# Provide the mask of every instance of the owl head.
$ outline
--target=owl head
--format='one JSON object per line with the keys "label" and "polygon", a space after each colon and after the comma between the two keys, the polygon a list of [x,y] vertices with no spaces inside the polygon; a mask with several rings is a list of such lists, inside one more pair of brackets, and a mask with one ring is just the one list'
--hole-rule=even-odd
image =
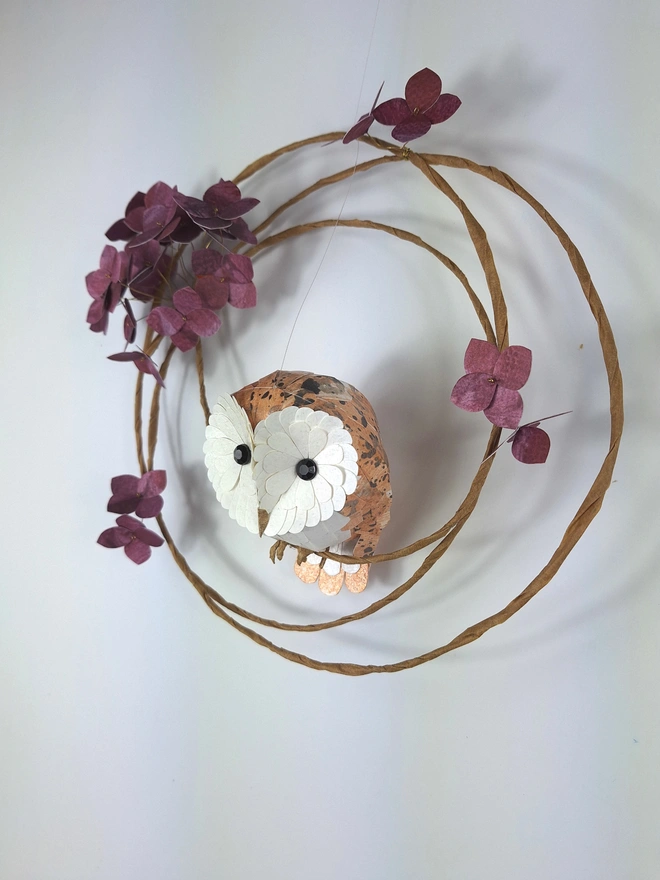
{"label": "owl head", "polygon": [[359,391],[334,378],[304,373],[278,371],[232,394],[223,394],[213,408],[206,431],[204,450],[208,475],[218,499],[233,520],[253,533],[272,537],[295,536],[295,542],[316,550],[347,540],[354,528],[378,507],[377,499],[385,493],[389,517],[389,474],[373,411]]}

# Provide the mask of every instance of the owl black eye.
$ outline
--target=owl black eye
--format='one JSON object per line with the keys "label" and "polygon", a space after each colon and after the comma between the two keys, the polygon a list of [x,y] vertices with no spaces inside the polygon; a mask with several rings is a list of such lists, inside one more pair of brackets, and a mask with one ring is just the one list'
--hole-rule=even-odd
{"label": "owl black eye", "polygon": [[296,464],[296,473],[301,479],[306,481],[311,480],[317,475],[317,463],[313,460],[308,458],[300,461]]}
{"label": "owl black eye", "polygon": [[235,449],[233,455],[236,462],[240,465],[246,465],[250,463],[252,456],[250,448],[245,444],[239,444]]}

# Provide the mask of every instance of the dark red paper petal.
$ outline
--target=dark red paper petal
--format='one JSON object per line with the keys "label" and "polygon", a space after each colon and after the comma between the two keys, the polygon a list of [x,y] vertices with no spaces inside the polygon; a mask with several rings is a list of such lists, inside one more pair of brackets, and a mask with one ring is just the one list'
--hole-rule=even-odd
{"label": "dark red paper petal", "polygon": [[141,358],[146,357],[141,352],[135,351],[129,352],[123,352],[108,356],[108,359],[119,362],[126,362],[130,361],[137,362]]}
{"label": "dark red paper petal", "polygon": [[179,224],[171,231],[170,236],[172,240],[178,243],[190,243],[201,234],[201,228],[186,214],[182,213]]}
{"label": "dark red paper petal", "polygon": [[107,506],[107,510],[112,513],[119,514],[127,514],[135,512],[138,505],[139,500],[136,496],[130,497],[126,497],[123,495],[118,494],[112,496],[109,501]]}
{"label": "dark red paper petal", "polygon": [[512,453],[517,460],[528,464],[533,464],[544,463],[547,459],[550,449],[551,442],[547,433],[543,430],[537,427],[530,425],[521,428],[517,431],[512,444]]}
{"label": "dark red paper petal", "polygon": [[255,198],[244,198],[230,204],[220,210],[221,215],[226,219],[233,220],[250,211],[259,204],[259,200]]}
{"label": "dark red paper petal", "polygon": [[207,275],[211,275],[222,268],[223,262],[223,256],[216,251],[209,248],[203,248],[193,252],[191,260],[191,264],[193,272],[196,276]]}
{"label": "dark red paper petal", "polygon": [[105,236],[111,241],[119,241],[117,240],[127,241],[131,239],[135,233],[128,226],[123,218],[114,223],[105,233]]}
{"label": "dark red paper petal", "polygon": [[105,334],[107,331],[109,320],[108,314],[104,311],[103,315],[98,321],[94,322],[90,322],[89,330],[96,333],[101,332]]}
{"label": "dark red paper petal", "polygon": [[496,386],[489,375],[482,373],[469,373],[458,380],[451,393],[451,401],[460,408],[469,412],[477,412],[485,410],[493,399],[496,390]]}
{"label": "dark red paper petal", "polygon": [[200,296],[190,287],[185,287],[176,291],[173,296],[173,302],[176,309],[183,315],[187,315],[191,312],[202,307],[202,302]]}
{"label": "dark red paper petal", "polygon": [[146,194],[144,201],[144,205],[148,208],[157,205],[163,205],[169,207],[173,204],[173,188],[161,181],[159,181],[150,188]]}
{"label": "dark red paper petal", "polygon": [[140,526],[135,533],[138,540],[148,545],[155,547],[159,547],[164,543],[164,539],[154,532],[148,529],[141,523]]}
{"label": "dark red paper petal", "polygon": [[142,564],[150,558],[151,554],[151,550],[148,545],[137,539],[133,539],[130,543],[125,546],[124,550],[126,555],[136,564]]}
{"label": "dark red paper petal", "polygon": [[164,336],[170,336],[180,330],[184,323],[184,317],[176,310],[172,308],[160,306],[151,311],[146,320],[148,325],[158,333]]}
{"label": "dark red paper petal", "polygon": [[198,335],[193,332],[188,328],[184,326],[182,329],[171,337],[171,341],[180,351],[187,352],[195,347],[199,338]]}
{"label": "dark red paper petal", "polygon": [[233,237],[249,244],[257,244],[257,237],[249,228],[246,222],[241,218],[236,218],[227,229],[225,234],[228,234]]}
{"label": "dark red paper petal", "polygon": [[203,305],[210,309],[217,310],[223,308],[226,304],[229,298],[229,284],[226,282],[222,282],[217,278],[211,275],[205,276],[198,278],[195,288],[196,292],[200,295]]}
{"label": "dark red paper petal", "polygon": [[[130,344],[134,342],[137,334],[137,324],[131,308],[131,311],[126,314],[124,321],[124,336],[126,341]],[[129,306],[128,301],[125,301],[125,305]]]}
{"label": "dark red paper petal", "polygon": [[381,104],[373,110],[373,115],[376,121],[387,126],[398,124],[410,116],[411,112],[406,102],[403,98],[394,98],[386,101]]}
{"label": "dark red paper petal", "polygon": [[208,188],[204,194],[203,199],[214,205],[219,207],[224,206],[232,202],[236,202],[240,200],[241,196],[240,190],[238,186],[232,182],[221,179],[219,182]]}
{"label": "dark red paper petal", "polygon": [[433,106],[424,112],[425,117],[433,124],[442,123],[451,117],[460,107],[462,102],[457,96],[450,94],[443,94]]}
{"label": "dark red paper petal", "polygon": [[252,262],[250,258],[244,255],[231,253],[225,256],[223,260],[223,265],[222,272],[235,281],[244,282],[248,282],[252,280],[254,274],[254,270]]}
{"label": "dark red paper petal", "polygon": [[374,117],[372,113],[362,116],[345,135],[342,142],[347,144],[365,135],[374,121]]}
{"label": "dark red paper petal", "polygon": [[97,541],[101,546],[109,548],[115,548],[127,545],[131,540],[132,537],[130,532],[123,528],[115,527],[111,527],[102,532]]}
{"label": "dark red paper petal", "polygon": [[117,255],[117,249],[111,245],[106,245],[103,249],[99,264],[101,270],[111,276]]}
{"label": "dark red paper petal", "polygon": [[158,495],[162,493],[167,486],[166,470],[160,469],[147,472],[139,479],[136,491],[141,495],[145,497],[150,497]]}
{"label": "dark red paper petal", "polygon": [[103,299],[93,301],[89,308],[86,319],[89,324],[93,325],[107,318],[107,312],[105,308],[105,304]]}
{"label": "dark red paper petal", "polygon": [[431,122],[424,116],[410,116],[408,120],[403,122],[395,127],[391,134],[394,139],[400,142],[405,143],[418,138],[426,134],[431,129]]}
{"label": "dark red paper petal", "polygon": [[131,199],[126,207],[125,211],[125,215],[127,215],[133,210],[137,208],[145,206],[145,193],[139,190]]}
{"label": "dark red paper petal", "polygon": [[133,517],[129,516],[119,516],[116,521],[117,525],[130,531],[134,533],[136,529],[139,529],[143,527],[141,522],[137,519]]}
{"label": "dark red paper petal", "polygon": [[152,360],[145,355],[141,355],[141,357],[135,360],[135,364],[138,370],[146,374],[151,374],[155,379],[158,385],[164,388],[165,387],[164,382],[156,366]]}
{"label": "dark red paper petal", "polygon": [[235,283],[233,282],[229,284],[229,302],[233,307],[242,309],[256,307],[257,299],[257,293],[254,283]]}
{"label": "dark red paper petal", "polygon": [[103,297],[110,283],[110,278],[108,274],[99,269],[88,274],[85,279],[87,289],[90,295],[96,299]]}
{"label": "dark red paper petal", "polygon": [[161,511],[163,507],[163,499],[160,495],[153,497],[146,497],[138,500],[135,510],[136,514],[143,519],[157,516]]}
{"label": "dark red paper petal", "polygon": [[438,100],[441,94],[442,84],[440,77],[434,72],[428,68],[424,68],[412,76],[408,81],[405,88],[405,99],[411,111],[418,110],[423,113],[435,104]]}
{"label": "dark red paper petal", "polygon": [[516,391],[525,385],[530,375],[532,363],[532,353],[530,349],[517,345],[513,345],[504,350],[499,356],[493,370],[493,374],[499,384],[505,388]]}
{"label": "dark red paper petal", "polygon": [[105,307],[108,312],[113,313],[120,300],[125,288],[120,282],[115,282],[110,285],[105,298]]}
{"label": "dark red paper petal", "polygon": [[205,215],[200,212],[199,214],[191,215],[196,223],[204,230],[218,230],[226,228],[231,225],[231,220],[223,218],[218,215],[212,214]]}
{"label": "dark red paper petal", "polygon": [[[515,428],[519,425],[523,410],[523,401],[518,391],[508,389],[498,385],[490,405],[485,408],[484,413],[491,423],[497,426],[507,428]],[[471,376],[480,374],[468,374]]]}
{"label": "dark red paper petal", "polygon": [[144,206],[139,206],[127,212],[125,219],[127,226],[135,233],[141,232],[144,227],[143,221],[145,210]]}
{"label": "dark red paper petal", "polygon": [[103,316],[97,322],[91,323],[90,321],[90,331],[98,333],[98,332],[107,333],[108,324],[109,320],[107,312],[104,311]]}
{"label": "dark red paper petal", "polygon": [[189,313],[187,317],[187,326],[189,330],[202,337],[209,337],[218,331],[221,325],[221,319],[212,311],[205,308],[199,308]]}
{"label": "dark red paper petal", "polygon": [[111,483],[111,490],[114,495],[120,495],[124,497],[137,495],[138,492],[139,478],[134,475],[123,474],[112,478]]}
{"label": "dark red paper petal", "polygon": [[153,225],[144,231],[138,234],[135,238],[128,242],[127,247],[132,250],[132,249],[137,248],[157,238],[161,231],[160,227],[156,225]]}
{"label": "dark red paper petal", "polygon": [[467,373],[478,372],[491,374],[498,359],[499,355],[499,351],[496,345],[485,340],[473,338],[468,345],[464,358],[464,368]]}

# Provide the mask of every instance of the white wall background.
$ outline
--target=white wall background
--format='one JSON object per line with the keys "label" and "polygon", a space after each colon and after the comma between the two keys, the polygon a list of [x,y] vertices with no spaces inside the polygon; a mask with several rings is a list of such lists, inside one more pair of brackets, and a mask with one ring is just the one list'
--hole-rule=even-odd
{"label": "white wall background", "polygon": [[[196,878],[524,880],[652,880],[660,869],[659,597],[657,537],[660,182],[656,171],[660,124],[657,95],[660,12],[653,2],[386,0],[366,2],[175,0],[4,2],[0,29],[2,196],[2,526],[0,876],[5,880],[115,880]],[[613,485],[601,513],[552,583],[511,621],[468,647],[410,672],[353,679],[310,671],[262,650],[212,616],[163,548],[141,569],[94,541],[113,520],[105,510],[110,476],[136,469],[131,408],[134,369],[104,359],[121,347],[119,320],[104,339],[87,331],[84,275],[96,266],[105,231],[133,192],[161,178],[193,193],[286,142],[352,124],[373,27],[360,113],[385,78],[384,97],[399,94],[409,74],[428,64],[465,103],[455,118],[420,141],[420,149],[456,153],[506,169],[547,205],[580,246],[615,327],[627,392],[627,428]],[[536,363],[524,397],[530,418],[573,408],[574,415],[550,424],[554,447],[545,468],[524,468],[503,449],[477,511],[443,562],[405,598],[374,618],[317,636],[275,634],[275,641],[325,659],[386,663],[430,649],[509,601],[545,563],[593,479],[607,446],[607,398],[593,322],[563,254],[524,208],[486,182],[448,174],[489,231],[510,306],[512,341],[531,346]],[[383,547],[397,547],[446,521],[459,503],[486,440],[485,420],[459,412],[447,402],[467,340],[479,330],[459,286],[427,256],[373,233],[337,232],[295,332],[286,366],[339,375],[367,392],[379,415],[391,459],[396,500]],[[376,599],[412,572],[412,560],[377,571],[366,595],[329,600],[295,581],[289,560],[273,569],[263,548],[223,516],[205,479],[201,453],[203,426],[191,371],[180,369],[165,393],[159,465],[167,468],[166,518],[193,566],[230,599],[287,621],[330,619]],[[317,270],[329,237],[317,233],[258,260],[259,306],[253,314],[226,314],[223,332],[208,345],[210,395],[237,388],[278,367],[297,306]],[[486,291],[460,222],[439,197],[403,165],[353,183],[343,216],[369,216],[421,232],[463,265],[481,294]],[[262,199],[257,218],[311,180],[356,160],[354,146],[320,148],[257,178],[246,190]],[[346,186],[299,207],[283,223],[338,215]]]}

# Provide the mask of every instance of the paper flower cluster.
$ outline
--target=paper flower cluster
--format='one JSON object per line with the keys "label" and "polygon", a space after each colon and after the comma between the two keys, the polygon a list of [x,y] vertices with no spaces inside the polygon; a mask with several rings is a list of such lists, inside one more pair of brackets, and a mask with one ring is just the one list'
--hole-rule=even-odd
{"label": "paper flower cluster", "polygon": [[348,143],[367,134],[374,121],[387,126],[393,126],[391,134],[395,140],[406,143],[425,135],[434,124],[442,123],[454,115],[462,103],[457,96],[448,93],[442,94],[442,83],[440,77],[433,71],[425,67],[412,76],[408,81],[405,88],[405,98],[392,98],[378,105],[382,85],[369,113],[363,115],[344,137],[343,142]]}
{"label": "paper flower cluster", "polygon": [[97,541],[100,545],[109,548],[123,548],[127,557],[137,564],[141,564],[151,557],[151,547],[160,547],[163,543],[163,538],[147,528],[141,520],[125,514],[134,513],[142,519],[154,517],[161,512],[163,505],[161,494],[166,486],[166,474],[164,470],[147,471],[140,477],[132,475],[121,475],[113,478],[111,482],[112,495],[106,508],[109,512],[122,514],[116,519],[116,525],[102,532]]}
{"label": "paper flower cluster", "polygon": [[[243,216],[259,203],[256,198],[244,198],[236,184],[222,179],[206,190],[202,199],[193,198],[162,182],[157,182],[145,193],[139,192],[129,201],[123,217],[111,225],[105,236],[112,242],[125,241],[123,251],[112,245],[104,246],[98,268],[86,276],[86,287],[93,301],[88,311],[87,322],[93,332],[107,332],[110,316],[121,303],[125,310],[124,335],[127,346],[135,341],[137,323],[131,302],[150,303],[147,322],[157,333],[168,336],[176,347],[183,351],[193,348],[200,337],[214,335],[222,324],[216,313],[228,303],[237,308],[251,308],[257,303],[250,258],[229,252],[227,242],[257,243]],[[109,358],[134,363],[137,368],[161,381],[157,367],[142,350],[124,351]],[[194,279],[192,285],[185,258],[187,248],[191,249],[190,264]]]}
{"label": "paper flower cluster", "polygon": [[511,443],[514,457],[525,464],[545,463],[550,449],[550,439],[547,433],[538,427],[543,419],[520,426],[523,409],[523,402],[519,391],[529,379],[532,363],[532,352],[523,346],[513,345],[501,351],[492,343],[473,338],[468,345],[464,359],[465,375],[458,380],[451,393],[451,400],[457,406],[469,412],[483,412],[490,422],[499,427],[516,430],[505,442]]}

